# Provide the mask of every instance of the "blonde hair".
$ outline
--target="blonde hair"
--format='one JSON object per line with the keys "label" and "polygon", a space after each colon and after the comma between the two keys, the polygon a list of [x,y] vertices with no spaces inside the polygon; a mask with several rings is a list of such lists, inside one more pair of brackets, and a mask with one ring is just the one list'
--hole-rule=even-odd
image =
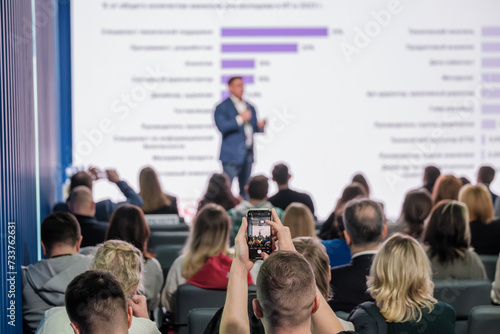
{"label": "blonde hair", "polygon": [[139,177],[140,195],[143,200],[143,204],[142,209],[147,212],[156,210],[163,206],[171,206],[171,201],[168,196],[163,193],[158,177],[154,169],[150,167],[146,167],[141,170]]}
{"label": "blonde hair", "polygon": [[218,256],[221,252],[230,255],[229,248],[230,218],[222,206],[210,203],[204,206],[198,213],[193,222],[194,227],[187,241],[183,251],[185,255],[182,270],[182,275],[188,280],[194,276],[203,266],[208,258],[212,256]]}
{"label": "blonde hair", "polygon": [[473,185],[467,185],[462,188],[459,194],[459,200],[464,203],[467,207],[469,212],[469,221],[480,220],[482,223],[489,224],[494,217],[494,211],[492,203],[490,194],[486,186],[482,184],[471,186]]}
{"label": "blonde hair", "polygon": [[289,205],[284,212],[282,221],[283,225],[289,227],[292,238],[301,237],[316,237],[315,229],[314,218],[309,208],[305,205],[301,203],[294,202]]}
{"label": "blonde hair", "polygon": [[118,240],[108,240],[98,248],[90,268],[94,270],[105,270],[115,275],[124,290],[125,295],[131,295],[135,294],[136,290],[143,290],[142,282],[143,260],[141,252],[134,246],[124,241]]}
{"label": "blonde hair", "polygon": [[433,310],[434,304],[438,302],[433,296],[434,285],[431,278],[431,266],[427,256],[421,245],[412,237],[397,233],[384,242],[374,259],[367,282],[368,290],[376,303],[387,322],[405,322],[411,320],[420,321],[422,317],[422,309],[427,309],[429,313]]}

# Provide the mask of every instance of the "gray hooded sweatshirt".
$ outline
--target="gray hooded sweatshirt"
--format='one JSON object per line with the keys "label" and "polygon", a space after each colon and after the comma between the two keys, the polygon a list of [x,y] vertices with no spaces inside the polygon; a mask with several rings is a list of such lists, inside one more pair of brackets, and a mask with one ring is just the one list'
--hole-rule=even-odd
{"label": "gray hooded sweatshirt", "polygon": [[52,258],[42,260],[34,264],[22,268],[22,286],[23,308],[23,323],[26,328],[24,332],[35,331],[44,314],[45,311],[55,306],[64,306],[64,294],[67,286],[74,277],[87,270],[93,257],[88,255],[73,254]]}

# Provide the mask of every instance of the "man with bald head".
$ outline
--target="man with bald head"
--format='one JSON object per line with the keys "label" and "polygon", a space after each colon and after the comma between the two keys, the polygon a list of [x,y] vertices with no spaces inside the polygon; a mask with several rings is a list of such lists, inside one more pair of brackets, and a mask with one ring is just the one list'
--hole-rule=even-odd
{"label": "man with bald head", "polygon": [[76,218],[80,224],[82,239],[82,247],[90,246],[94,246],[100,243],[104,242],[105,235],[108,223],[106,222],[97,221],[94,217],[95,215],[96,205],[93,200],[91,188],[83,185],[76,187],[72,190],[68,204],[69,210]]}

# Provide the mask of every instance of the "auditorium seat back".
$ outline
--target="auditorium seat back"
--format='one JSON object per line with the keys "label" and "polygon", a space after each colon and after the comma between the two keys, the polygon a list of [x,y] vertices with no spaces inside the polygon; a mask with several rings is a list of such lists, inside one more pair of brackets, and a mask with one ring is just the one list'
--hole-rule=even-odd
{"label": "auditorium seat back", "polygon": [[161,245],[184,245],[189,235],[189,231],[152,231],[149,240],[149,247],[154,249]]}
{"label": "auditorium seat back", "polygon": [[189,311],[188,318],[188,334],[203,334],[208,324],[215,314],[220,308],[197,308]]}
{"label": "auditorium seat back", "polygon": [[175,260],[180,254],[184,245],[180,245],[174,244],[172,245],[168,244],[165,245],[159,245],[153,249],[156,254],[156,258],[159,262],[161,266],[163,272],[164,280],[165,281],[169,270]]}
{"label": "auditorium seat back", "polygon": [[493,282],[495,277],[496,267],[497,262],[499,257],[498,255],[481,255],[479,256],[483,263],[485,267],[488,278],[491,282]]}
{"label": "auditorium seat back", "polygon": [[498,334],[500,331],[500,306],[490,306],[480,306],[474,307],[471,311],[469,315],[468,328],[468,334]]}

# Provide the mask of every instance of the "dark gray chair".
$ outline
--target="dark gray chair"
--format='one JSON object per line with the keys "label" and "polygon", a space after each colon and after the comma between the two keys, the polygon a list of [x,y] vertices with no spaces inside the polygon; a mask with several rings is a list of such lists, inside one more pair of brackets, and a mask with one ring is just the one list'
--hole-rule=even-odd
{"label": "dark gray chair", "polygon": [[456,334],[467,334],[467,322],[470,311],[476,306],[486,305],[490,305],[490,300],[491,282],[488,280],[444,280],[440,281],[435,281],[434,297],[440,301],[446,302],[452,306],[456,313]]}
{"label": "dark gray chair", "polygon": [[189,334],[203,334],[208,324],[215,314],[220,308],[196,308],[198,309],[193,309],[189,311],[188,318],[188,330]]}
{"label": "dark gray chair", "polygon": [[480,306],[474,307],[471,311],[469,315],[468,326],[468,334],[498,334],[500,331],[500,306],[493,306]]}
{"label": "dark gray chair", "polygon": [[171,266],[175,260],[180,254],[184,245],[175,245],[177,244],[171,245],[168,244],[164,245],[159,245],[152,250],[156,253],[156,258],[159,262],[161,266],[163,272],[164,280],[165,282],[166,277]]}
{"label": "dark gray chair", "polygon": [[151,232],[162,231],[169,232],[167,231],[174,232],[185,231],[189,231],[189,225],[188,225],[184,223],[179,223],[181,224],[167,225],[149,225]]}
{"label": "dark gray chair", "polygon": [[485,267],[488,278],[491,282],[493,282],[495,278],[496,266],[499,256],[497,255],[481,255],[479,256],[483,263]]}
{"label": "dark gray chair", "polygon": [[149,240],[149,247],[154,249],[161,245],[184,245],[189,235],[189,231],[152,231]]}

